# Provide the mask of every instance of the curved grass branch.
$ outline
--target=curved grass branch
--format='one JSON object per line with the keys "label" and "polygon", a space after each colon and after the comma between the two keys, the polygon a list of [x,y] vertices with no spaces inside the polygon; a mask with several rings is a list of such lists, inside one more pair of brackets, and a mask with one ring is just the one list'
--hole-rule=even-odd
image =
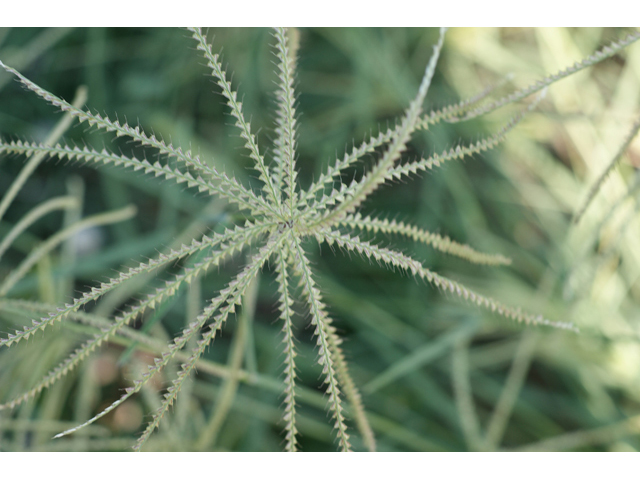
{"label": "curved grass branch", "polygon": [[[314,199],[317,193],[333,186],[334,181],[349,167],[354,164],[367,153],[371,153],[394,138],[400,131],[401,123],[395,127],[379,132],[377,136],[372,136],[358,146],[353,148],[350,154],[345,153],[344,157],[333,165],[328,167],[326,172],[322,173],[317,181],[311,185],[299,203],[298,207],[308,204]],[[500,83],[494,87],[490,87],[480,94],[472,98],[430,113],[419,120],[416,125],[416,130],[428,130],[429,126],[434,125],[445,119],[454,117],[480,101],[504,83]],[[489,139],[476,143],[474,147],[470,147],[470,153],[475,153],[492,148],[502,141],[507,132],[522,118],[518,117],[498,133],[494,135]],[[438,159],[434,158],[430,161],[423,161],[410,171],[415,174],[417,170],[432,169],[434,165],[439,166]],[[451,153],[451,158],[460,158],[458,149]],[[395,166],[390,170],[393,172],[403,167]],[[442,162],[450,158],[441,158]],[[409,171],[401,174],[409,175]],[[398,177],[392,173],[394,179]]]}
{"label": "curved grass branch", "polygon": [[[174,341],[174,349],[181,349],[196,331],[220,308],[220,312],[214,317],[214,322],[210,324],[208,330],[197,343],[196,349],[191,353],[188,362],[184,363],[178,375],[166,392],[161,406],[153,415],[152,419],[134,446],[134,450],[139,451],[152,433],[159,425],[162,419],[177,397],[182,385],[195,367],[197,362],[231,313],[235,313],[235,306],[241,304],[241,299],[245,292],[264,264],[281,245],[283,241],[283,235],[271,237],[266,245],[264,245],[247,266],[226,288],[222,290],[220,295],[207,306],[188,331]],[[150,370],[146,378],[149,378],[167,363],[172,356],[170,352],[161,361],[157,361],[154,373]],[[140,381],[134,387],[130,388],[126,395],[136,393],[142,386],[144,382]]]}
{"label": "curved grass branch", "polygon": [[584,202],[574,216],[574,223],[578,223],[595,197],[608,176],[613,170],[621,159],[640,129],[640,115],[632,126],[625,140],[620,147],[617,153],[603,172],[597,179],[590,189]]}
{"label": "curved grass branch", "polygon": [[[116,318],[115,322],[85,343],[58,366],[52,370],[34,387],[13,401],[0,405],[0,410],[6,408],[12,408],[34,397],[43,390],[62,378],[78,366],[87,356],[119,331],[123,327],[129,325],[132,321],[140,316],[148,309],[153,309],[165,299],[173,296],[182,285],[190,282],[214,266],[218,265],[229,255],[229,251],[215,251],[200,263],[191,268],[185,269],[171,281],[167,281],[163,287],[158,289],[127,311]],[[238,248],[245,246],[248,240],[244,239],[238,243]],[[193,334],[197,330],[192,325],[188,333]]]}
{"label": "curved grass branch", "polygon": [[52,199],[36,207],[29,212],[17,223],[14,226],[4,239],[0,243],[0,259],[7,250],[19,236],[23,232],[33,224],[46,215],[54,211],[78,207],[78,201],[75,197],[69,196],[65,196]]}
{"label": "curved grass branch", "polygon": [[39,260],[54,249],[64,241],[73,235],[87,228],[116,223],[132,218],[136,212],[135,206],[128,206],[124,208],[116,211],[95,215],[73,224],[57,233],[44,242],[38,247],[13,270],[0,286],[0,297],[5,296],[15,285],[18,281],[22,279]]}
{"label": "curved grass branch", "polygon": [[216,181],[206,181],[199,175],[195,177],[189,172],[184,172],[162,164],[158,161],[151,163],[145,159],[141,160],[134,157],[130,157],[113,153],[106,150],[98,151],[88,147],[81,148],[58,144],[52,146],[24,141],[13,141],[6,143],[0,141],[0,153],[4,152],[31,155],[35,153],[88,164],[97,164],[119,166],[125,168],[131,168],[135,171],[141,171],[145,173],[171,180],[175,180],[177,184],[186,183],[189,188],[197,188],[200,193],[205,192],[211,195],[219,195],[224,196],[232,203],[236,204],[242,209],[251,211],[253,215],[264,214],[273,210],[264,200],[256,196],[253,191],[244,189],[235,179],[216,171]]}
{"label": "curved grass branch", "polygon": [[430,126],[436,125],[442,121],[450,121],[467,111],[488,97],[493,93],[504,86],[513,79],[513,75],[509,74],[494,85],[490,85],[478,94],[470,98],[462,100],[455,104],[446,106],[442,108],[431,111],[422,117],[415,129],[422,130],[428,130]]}
{"label": "curved grass branch", "polygon": [[[92,126],[109,132],[113,132],[118,136],[127,136],[143,145],[157,149],[162,153],[179,161],[208,178],[221,183],[224,187],[232,192],[239,192],[240,197],[246,196],[255,197],[256,202],[276,215],[278,212],[262,200],[258,199],[252,192],[244,187],[236,180],[225,175],[201,160],[199,156],[195,156],[189,151],[184,151],[169,144],[153,135],[149,136],[138,125],[134,128],[125,123],[121,124],[119,120],[113,121],[105,116],[84,111],[36,85],[14,69],[6,65],[0,61],[0,67],[15,75],[24,86],[64,112],[76,118],[81,122],[85,122]],[[201,183],[205,181],[199,177],[195,180]]]}
{"label": "curved grass branch", "polygon": [[492,298],[476,293],[457,282],[426,269],[420,262],[399,252],[382,247],[378,247],[360,239],[332,231],[325,230],[316,233],[316,237],[319,242],[325,241],[330,245],[335,244],[340,247],[386,264],[403,269],[415,277],[425,280],[444,291],[448,291],[477,305],[497,313],[506,318],[528,325],[543,325],[563,329],[578,331],[572,323],[564,322],[557,322],[546,319],[541,315],[535,315],[524,312],[519,308],[512,308],[505,305]]}
{"label": "curved grass branch", "polygon": [[376,452],[376,440],[365,411],[360,392],[356,386],[349,373],[347,363],[343,353],[340,348],[341,340],[339,336],[333,331],[329,331],[329,346],[331,351],[331,355],[335,360],[336,372],[346,398],[351,406],[351,413],[355,419],[357,427],[361,434],[366,448],[371,452]]}

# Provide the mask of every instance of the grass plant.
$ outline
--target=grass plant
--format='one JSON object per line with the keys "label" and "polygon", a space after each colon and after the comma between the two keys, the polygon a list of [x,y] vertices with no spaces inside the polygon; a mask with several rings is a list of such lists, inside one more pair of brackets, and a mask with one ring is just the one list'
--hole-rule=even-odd
{"label": "grass plant", "polygon": [[[331,106],[318,115],[312,98],[299,99],[295,78],[306,53],[298,30],[275,29],[269,37],[275,59],[274,126],[271,134],[259,134],[247,111],[262,100],[253,87],[245,98],[202,29],[192,28],[188,36],[224,104],[222,112],[232,124],[212,129],[215,135],[234,129],[227,146],[243,152],[240,169],[232,167],[231,153],[200,153],[138,124],[83,108],[87,91],[80,89],[72,103],[40,86],[0,57],[0,66],[26,89],[65,114],[45,141],[1,137],[0,154],[29,159],[0,201],[0,219],[44,158],[105,168],[104,196],[112,211],[82,217],[83,183],[68,184],[69,194],[45,201],[19,217],[0,242],[0,256],[19,238],[26,245],[25,230],[53,211],[65,210],[64,226],[49,238],[31,248],[0,282],[0,307],[8,323],[27,323],[0,338],[3,367],[0,427],[7,432],[2,441],[19,448],[70,448],[120,449],[130,433],[114,437],[99,427],[109,417],[115,430],[138,429],[145,411],[152,411],[133,445],[135,450],[235,448],[261,450],[283,441],[286,451],[321,448],[334,442],[339,449],[493,450],[543,439],[537,428],[561,435],[564,429],[548,406],[531,407],[540,391],[523,391],[534,355],[562,342],[597,342],[605,338],[600,330],[549,301],[562,283],[559,264],[574,282],[566,258],[544,269],[533,254],[501,253],[496,236],[476,234],[489,253],[423,227],[423,222],[398,220],[393,198],[380,197],[379,190],[390,189],[402,202],[409,180],[450,165],[448,184],[456,204],[468,206],[476,225],[483,215],[464,183],[470,179],[455,164],[509,143],[531,116],[535,116],[557,84],[624,51],[640,37],[634,30],[568,67],[515,90],[500,82],[464,101],[424,112],[446,37],[444,28],[416,51],[422,77],[375,70],[403,104],[403,113],[318,170],[308,156],[315,151],[325,154],[317,139],[327,128],[337,139],[347,134],[338,127],[346,112]],[[71,293],[80,268],[75,245],[79,232],[110,224],[121,240],[117,258],[149,257],[86,289],[72,301],[58,301]],[[149,212],[126,204],[130,171],[162,179],[158,216],[168,230],[131,241],[135,211],[147,217]],[[437,139],[430,155],[416,154],[416,146],[436,130],[445,139],[449,125],[462,125],[527,99],[506,122],[475,142],[442,147]],[[325,41],[339,43],[343,35],[363,49],[354,62],[365,72],[382,57],[393,67],[394,55],[382,50],[372,58],[360,31],[324,31]],[[471,285],[439,271],[418,254],[427,248],[472,268]],[[635,423],[624,420],[612,427],[530,446],[573,445],[630,431]],[[495,379],[477,370],[483,362],[514,358],[501,389]],[[542,280],[537,290],[508,273],[485,275],[489,268],[520,271],[527,262]],[[58,140],[73,120],[90,128],[88,143],[78,145]],[[97,403],[101,387],[113,383],[119,369],[126,368],[119,396]],[[363,282],[348,280],[356,271],[371,277],[384,298],[377,299],[361,291]],[[491,341],[491,328],[526,330],[521,340],[507,336],[503,343]],[[27,342],[43,332],[47,346],[35,359]],[[509,420],[515,416],[527,433],[508,436]],[[415,297],[404,306],[393,295],[399,289],[409,289]],[[314,126],[304,129],[304,105],[309,107]],[[75,390],[75,408],[64,401],[70,388]],[[591,201],[604,181],[600,176],[587,198]],[[91,145],[96,131],[104,137],[102,148]],[[383,95],[374,108],[391,113]],[[445,294],[443,302],[430,296],[431,286]],[[336,90],[340,79],[329,78],[324,88]],[[39,294],[26,299],[30,278]],[[196,208],[199,213],[187,223],[180,217]],[[52,265],[52,255],[61,244],[57,271]],[[603,403],[611,396],[591,383]],[[226,343],[220,333],[232,327],[235,332]],[[626,152],[637,130],[620,143]],[[392,206],[382,214],[366,205]],[[36,424],[39,430],[34,441],[26,435]],[[401,391],[381,395],[400,381]],[[451,379],[452,394],[443,385],[443,376]],[[99,355],[106,347],[120,356]],[[49,430],[61,430],[49,444]],[[226,326],[231,316],[238,319],[236,327]],[[271,139],[271,149],[263,148],[263,138]],[[170,136],[189,137],[176,128]],[[166,244],[153,257],[146,252]],[[479,321],[486,310],[493,321]],[[498,289],[485,284],[502,280]],[[489,354],[481,350],[483,335]],[[427,260],[443,262],[429,253]],[[118,167],[128,173],[118,178]]]}

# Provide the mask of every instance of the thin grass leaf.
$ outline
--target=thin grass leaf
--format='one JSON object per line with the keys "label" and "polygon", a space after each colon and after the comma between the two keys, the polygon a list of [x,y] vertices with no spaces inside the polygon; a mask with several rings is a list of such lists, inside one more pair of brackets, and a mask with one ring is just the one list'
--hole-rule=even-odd
{"label": "thin grass leaf", "polygon": [[0,297],[5,296],[29,271],[42,257],[61,244],[62,242],[78,232],[88,228],[120,222],[132,218],[136,212],[136,208],[131,205],[120,210],[92,216],[79,221],[54,235],[44,242],[37,248],[17,267],[12,272],[0,285]]}
{"label": "thin grass leaf", "polygon": [[483,440],[481,435],[480,426],[473,399],[469,376],[469,361],[468,357],[469,343],[469,337],[456,340],[452,354],[452,375],[454,391],[454,395],[462,429],[468,449],[472,451],[480,451],[484,450]]}
{"label": "thin grass leaf", "polygon": [[69,196],[65,196],[52,199],[36,207],[26,214],[11,230],[0,243],[0,259],[18,236],[34,223],[49,213],[57,210],[61,210],[75,207],[79,204],[76,198]]}
{"label": "thin grass leaf", "polygon": [[392,365],[368,382],[363,388],[366,393],[370,394],[384,387],[410,373],[428,364],[444,355],[454,346],[456,342],[473,334],[478,328],[477,322],[468,322],[449,332],[445,333],[433,341],[417,349],[413,352]]}
{"label": "thin grass leaf", "polygon": [[[22,170],[9,189],[3,196],[2,201],[0,201],[0,220],[2,219],[7,209],[28,178],[42,161],[45,159],[47,153],[43,152],[32,157]],[[55,143],[71,125],[73,118],[72,114],[66,113],[63,117],[57,124],[45,140],[44,145],[50,145]],[[79,88],[72,102],[73,108],[80,108],[87,101],[87,92],[86,88]],[[3,144],[0,138],[0,152],[2,152]],[[4,66],[1,61],[0,66]]]}

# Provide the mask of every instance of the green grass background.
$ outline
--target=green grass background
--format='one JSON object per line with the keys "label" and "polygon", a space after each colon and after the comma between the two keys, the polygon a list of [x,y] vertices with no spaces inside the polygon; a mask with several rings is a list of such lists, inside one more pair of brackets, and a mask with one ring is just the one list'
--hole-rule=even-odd
{"label": "green grass background", "polygon": [[[388,216],[443,234],[481,250],[511,256],[513,265],[499,268],[475,266],[397,237],[373,239],[413,255],[428,266],[499,300],[558,321],[574,321],[581,334],[512,324],[408,277],[352,255],[308,242],[320,285],[342,337],[352,375],[361,392],[381,451],[456,451],[472,449],[637,450],[640,446],[639,266],[637,192],[625,197],[640,161],[640,144],[634,142],[579,226],[570,222],[591,184],[617,150],[640,108],[640,48],[635,43],[619,56],[553,85],[541,106],[524,120],[498,150],[460,162],[452,162],[421,177],[385,185],[368,200],[361,211]],[[184,29],[16,29],[0,31],[0,59],[49,91],[70,101],[80,84],[89,87],[88,107],[144,128],[195,151],[244,182],[259,187],[235,127],[192,39]],[[0,238],[35,205],[72,191],[83,197],[83,216],[136,204],[139,213],[129,221],[98,229],[91,252],[68,263],[63,248],[46,257],[7,296],[58,305],[126,265],[148,258],[182,238],[184,230],[197,223],[196,231],[220,228],[234,220],[222,204],[174,184],[116,169],[43,162],[27,182],[0,224]],[[431,29],[302,29],[296,88],[299,97],[298,164],[303,189],[337,156],[396,119],[414,95],[438,32]],[[51,440],[53,434],[88,419],[116,399],[151,355],[139,349],[132,353],[126,339],[119,338],[105,346],[79,369],[32,401],[12,411],[0,411],[0,450],[127,450],[171,379],[171,372],[97,424],[69,438]],[[476,94],[513,73],[512,80],[499,93],[518,88],[586,57],[600,46],[624,35],[625,29],[490,29],[450,29],[425,109],[438,108]],[[283,448],[280,386],[283,359],[273,271],[267,268],[260,277],[254,307],[245,308],[244,373],[212,449],[275,452]],[[212,29],[214,51],[221,49],[260,144],[268,153],[273,135],[275,73],[271,32],[261,29]],[[23,344],[0,351],[0,401],[7,402],[26,391],[92,332],[68,321]],[[225,380],[201,370],[181,395],[172,413],[145,448],[153,450],[193,450],[219,404]],[[307,318],[298,316],[301,448],[307,451],[336,449]],[[62,115],[0,72],[0,134],[3,139],[42,140]],[[185,290],[136,327],[165,341],[181,329],[194,306],[212,296],[243,262],[239,259],[206,276],[198,289]],[[414,137],[405,158],[437,152],[494,132],[523,106],[517,104],[471,122],[439,125]],[[28,229],[0,263],[0,279],[7,276],[33,247],[62,228],[63,214],[51,214]],[[68,142],[134,152],[139,147],[77,126],[64,135]],[[231,321],[207,353],[207,360],[226,365],[240,324]],[[24,164],[24,158],[0,157],[0,195],[5,193]],[[0,298],[0,330],[4,334],[30,321],[25,313],[3,306]],[[131,300],[124,295],[98,304],[93,312],[111,316]],[[342,179],[348,181],[376,160],[370,156]],[[355,449],[363,448],[352,421]]]}

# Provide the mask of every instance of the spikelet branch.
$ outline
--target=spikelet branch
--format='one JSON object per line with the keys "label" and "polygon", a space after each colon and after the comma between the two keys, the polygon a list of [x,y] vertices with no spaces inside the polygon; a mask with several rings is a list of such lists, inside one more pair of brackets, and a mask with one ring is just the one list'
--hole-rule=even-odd
{"label": "spikelet branch", "polygon": [[[409,176],[420,171],[431,170],[450,160],[458,160],[494,148],[504,141],[508,133],[525,117],[527,113],[535,109],[546,94],[546,90],[543,90],[528,107],[515,116],[502,128],[492,136],[478,141],[468,146],[458,146],[442,153],[401,165],[394,165],[389,168],[386,175],[386,179],[400,179],[404,176]],[[348,198],[354,197],[364,182],[366,178],[358,182],[354,180],[348,186],[342,183],[338,189],[334,189],[328,194],[323,195],[321,199],[312,204],[312,208],[307,216],[313,216],[315,220],[308,220],[309,225],[331,225],[330,218],[341,218],[333,211],[322,214],[326,207],[344,202]],[[358,154],[363,154],[379,145],[372,141],[367,144],[363,144],[358,151],[354,150],[351,156],[345,158],[341,165],[336,165],[336,169],[346,166],[350,159],[356,160]],[[375,138],[381,141],[386,139],[389,134],[396,134],[398,128],[393,131],[389,130]],[[333,174],[334,170],[330,170],[324,178],[331,181],[329,173]],[[315,192],[321,190],[319,185]]]}
{"label": "spikelet branch", "polygon": [[275,156],[276,166],[274,172],[277,188],[280,188],[280,183],[284,183],[284,192],[287,198],[286,205],[289,215],[293,215],[297,203],[295,159],[296,145],[295,137],[296,135],[295,100],[293,83],[296,65],[296,53],[298,45],[298,34],[296,30],[290,30],[282,28],[276,28],[275,33],[278,64],[277,64],[279,81],[277,95],[278,104],[276,122]]}
{"label": "spikelet branch", "polygon": [[41,153],[64,160],[79,161],[88,164],[94,163],[98,164],[119,166],[159,177],[175,180],[178,184],[185,183],[191,188],[196,188],[200,192],[205,192],[211,195],[219,195],[238,205],[240,208],[251,211],[253,215],[272,213],[272,208],[263,198],[256,196],[254,192],[243,187],[236,180],[216,171],[213,167],[208,167],[210,171],[215,173],[216,181],[206,181],[199,175],[194,177],[191,173],[172,168],[157,161],[153,163],[135,158],[115,154],[104,149],[100,151],[95,150],[86,146],[82,148],[58,144],[53,146],[23,141],[12,141],[8,143],[0,141],[0,153],[12,153],[30,155],[36,153]]}
{"label": "spikelet branch", "polygon": [[197,49],[202,51],[214,75],[218,80],[218,84],[222,90],[222,94],[227,100],[233,116],[236,120],[236,125],[241,131],[241,136],[245,141],[245,147],[250,151],[250,157],[254,160],[256,169],[259,173],[260,180],[264,183],[267,197],[278,213],[281,211],[281,199],[273,184],[273,180],[268,168],[265,164],[263,156],[260,154],[255,137],[251,132],[250,124],[245,119],[242,110],[243,104],[237,100],[237,92],[232,90],[230,82],[226,79],[226,74],[219,60],[219,56],[212,53],[211,47],[202,33],[200,28],[189,28],[198,44]]}
{"label": "spikelet branch", "polygon": [[[97,415],[81,425],[60,433],[53,438],[58,438],[75,432],[93,423],[115,409],[129,398],[142,389],[154,375],[160,372],[171,360],[175,358],[193,336],[197,334],[211,316],[226,302],[231,298],[235,298],[240,281],[253,264],[249,264],[220,294],[212,300],[195,321],[188,325],[183,331],[181,335],[175,338],[167,350],[161,354],[142,376],[142,378],[134,381],[134,386],[127,388],[121,398],[114,402]],[[140,438],[136,446],[138,450],[158,424],[162,417],[177,395],[176,382],[180,385],[187,378],[183,375],[179,376],[165,394],[165,401],[171,398],[170,403],[161,407],[162,415],[155,415],[152,421],[154,427],[145,432],[144,439]],[[182,374],[187,365],[191,365],[190,371],[200,356],[194,353],[188,357],[187,363],[183,365]],[[206,335],[198,343],[198,352],[205,341]],[[228,305],[229,311],[234,310],[235,300]],[[175,396],[171,395],[175,390]],[[246,282],[243,287],[246,289]],[[204,345],[202,352],[206,346]]]}
{"label": "spikelet branch", "polygon": [[[389,129],[363,143],[349,154],[345,154],[344,158],[322,174],[318,181],[312,184],[306,195],[299,201],[299,208],[310,202],[314,210],[323,211],[326,207],[342,201],[347,197],[354,195],[357,188],[356,182],[352,182],[348,187],[342,184],[338,189],[334,189],[315,203],[312,202],[318,192],[332,186],[334,181],[344,169],[350,166],[363,156],[388,142],[398,134],[401,124],[394,129]],[[399,180],[404,176],[409,176],[420,171],[431,170],[450,160],[457,160],[495,148],[506,139],[506,135],[524,118],[526,114],[536,108],[546,92],[544,91],[525,109],[513,118],[495,134],[467,146],[458,146],[442,153],[401,165],[394,165],[388,171],[387,178]],[[443,118],[447,118],[443,110],[428,121],[432,124],[438,122]],[[460,108],[473,104],[469,101],[459,103]],[[447,111],[452,112],[457,111],[453,106]]]}
{"label": "spikelet branch", "polygon": [[[180,147],[176,147],[153,135],[147,135],[139,126],[131,127],[126,122],[121,124],[119,120],[113,121],[106,116],[81,110],[35,84],[14,69],[6,65],[0,61],[0,66],[17,77],[21,83],[36,94],[61,110],[77,118],[81,122],[85,122],[94,127],[110,132],[114,132],[118,137],[127,136],[143,145],[155,148],[164,154],[174,158],[204,175],[219,181],[225,181],[218,172],[189,151],[183,151]],[[237,184],[236,187],[245,190],[241,185]]]}
{"label": "spikelet branch", "polygon": [[418,242],[424,243],[438,250],[464,259],[473,263],[488,265],[509,265],[512,260],[499,254],[489,254],[478,252],[469,246],[455,242],[448,237],[426,231],[415,226],[406,224],[395,220],[373,218],[369,216],[363,218],[358,212],[357,214],[348,216],[338,223],[359,230],[364,230],[375,233],[379,232],[384,233],[390,233],[402,235],[410,238]]}
{"label": "spikelet branch", "polygon": [[[317,181],[313,183],[301,199],[298,206],[302,207],[314,200],[318,192],[322,191],[326,188],[332,186],[334,182],[341,174],[346,169],[351,166],[359,159],[368,153],[374,152],[375,149],[387,143],[398,134],[400,124],[397,128],[384,131],[364,142],[357,147],[354,147],[350,154],[345,154],[342,160],[336,161],[335,165],[328,167],[327,171],[322,174]],[[322,207],[326,205],[318,203],[313,207]]]}
{"label": "spikelet branch", "polygon": [[340,447],[344,451],[350,451],[351,447],[344,417],[344,409],[342,403],[339,381],[335,369],[335,361],[332,355],[331,340],[331,335],[335,333],[335,327],[332,326],[320,293],[313,278],[308,259],[297,239],[289,239],[288,247],[292,257],[291,262],[294,266],[294,273],[300,278],[300,282],[311,316],[311,321],[319,350],[318,363],[322,366],[327,386],[328,404],[335,420],[334,427]]}
{"label": "spikelet branch", "polygon": [[343,391],[350,405],[357,427],[361,434],[365,445],[370,452],[376,452],[376,443],[373,431],[368,421],[360,393],[349,373],[347,362],[340,347],[341,340],[334,329],[329,331],[329,344],[332,358],[334,359],[338,379],[343,389]]}
{"label": "spikelet branch", "polygon": [[428,64],[416,97],[410,104],[401,123],[396,135],[394,135],[387,150],[378,164],[358,182],[352,184],[348,196],[342,195],[343,201],[335,208],[311,226],[324,226],[331,225],[353,211],[379,186],[387,180],[388,171],[399,158],[406,146],[416,126],[422,107],[425,98],[435,71],[436,65],[444,40],[445,29],[441,29],[438,42],[434,47],[434,52]]}
{"label": "spikelet branch", "polygon": [[503,142],[510,131],[518,125],[527,114],[535,109],[547,93],[544,89],[528,107],[515,116],[504,126],[490,137],[479,140],[472,144],[465,146],[460,145],[447,151],[401,165],[396,165],[391,168],[388,173],[389,177],[398,180],[405,176],[415,174],[419,171],[424,171],[431,170],[435,167],[440,167],[443,163],[453,160],[459,160],[494,148]]}
{"label": "spikelet branch", "polygon": [[[198,342],[188,361],[184,363],[178,375],[166,392],[161,407],[153,414],[153,418],[134,446],[134,450],[139,451],[149,437],[158,426],[164,415],[176,399],[184,381],[189,377],[197,362],[223,325],[229,315],[235,312],[236,306],[241,304],[241,300],[249,285],[259,272],[264,264],[282,244],[283,235],[273,235],[268,241],[251,260],[241,273],[222,290],[220,296],[211,302],[197,319],[192,332],[179,338],[175,349],[181,349],[198,328],[202,328],[207,320],[219,310],[208,330]],[[158,364],[165,364],[164,360]]]}
{"label": "spikelet branch", "polygon": [[280,252],[277,257],[276,268],[279,299],[279,303],[280,317],[283,321],[284,345],[285,356],[284,365],[285,380],[284,381],[285,388],[284,392],[285,398],[284,402],[285,406],[283,418],[285,425],[285,429],[286,451],[292,452],[297,451],[297,444],[296,411],[295,380],[297,376],[295,362],[296,355],[293,331],[293,309],[292,311],[293,300],[290,294],[291,287],[289,281],[286,259],[291,257],[289,252],[284,253]]}
{"label": "spikelet branch", "polygon": [[[5,299],[0,300],[0,310],[16,312],[21,315],[38,315],[49,312],[56,309],[55,305],[27,300]],[[143,344],[150,348],[154,352],[161,352],[166,348],[166,344],[158,340],[131,327],[124,326],[118,331],[117,335],[128,338],[133,341]],[[110,327],[114,322],[107,318],[95,314],[80,312],[72,312],[68,314],[68,319],[88,326],[98,330],[103,330]]]}
{"label": "spikelet branch", "polygon": [[[322,173],[318,180],[312,184],[306,194],[299,202],[299,208],[313,200],[318,192],[332,186],[334,181],[339,177],[342,172],[352,165],[367,153],[371,153],[381,146],[387,143],[399,133],[401,123],[394,128],[388,128],[352,149],[351,153],[345,153],[344,157],[328,168],[326,172]],[[483,99],[506,82],[505,80],[474,97],[429,113],[418,121],[416,125],[416,130],[422,129],[427,130],[429,126],[434,125],[442,121],[460,114]],[[487,140],[486,144],[491,146],[482,147],[478,146],[477,152],[491,148],[499,143]],[[397,170],[402,167],[394,167],[391,171]],[[505,129],[504,134],[513,126]],[[519,123],[519,117],[514,123]],[[475,149],[469,153],[476,153]],[[433,165],[425,167],[431,169]]]}
{"label": "spikelet branch", "polygon": [[6,404],[0,405],[0,410],[6,408],[12,408],[33,397],[66,375],[77,367],[79,363],[121,329],[143,314],[148,309],[153,309],[166,298],[173,296],[184,283],[189,283],[214,266],[219,265],[221,261],[248,244],[247,237],[242,236],[234,245],[228,244],[228,249],[215,251],[195,266],[185,270],[170,281],[165,282],[164,287],[158,289],[126,312],[117,317],[114,323],[107,328],[102,329],[100,333],[84,344],[58,366],[48,373],[37,385],[20,397]]}
{"label": "spikelet branch", "polygon": [[455,104],[446,106],[440,109],[433,110],[422,117],[415,128],[418,130],[428,130],[430,126],[435,125],[443,121],[450,121],[461,115],[475,105],[476,105],[503,86],[512,79],[512,75],[508,75],[496,84],[488,87],[483,91],[473,97],[461,101]]}
{"label": "spikelet branch", "polygon": [[14,333],[8,335],[6,339],[0,339],[0,347],[9,346],[22,340],[26,340],[38,330],[42,330],[67,317],[69,313],[77,311],[80,307],[94,301],[123,283],[141,274],[150,272],[205,249],[224,245],[221,256],[218,261],[222,261],[232,256],[251,242],[271,229],[272,225],[268,223],[252,223],[247,221],[244,227],[238,227],[223,234],[214,234],[210,237],[204,236],[201,241],[193,240],[190,246],[183,245],[180,249],[163,254],[147,263],[142,263],[121,273],[116,277],[91,289],[72,303],[59,308],[47,317],[33,321],[32,325]]}
{"label": "spikelet branch", "polygon": [[504,305],[494,299],[476,293],[457,282],[429,270],[416,260],[399,252],[382,247],[375,246],[370,243],[348,235],[333,231],[325,230],[315,233],[319,242],[325,241],[330,245],[336,245],[347,250],[352,251],[386,264],[403,269],[413,276],[424,280],[446,292],[447,291],[511,320],[528,325],[542,325],[577,331],[576,327],[571,323],[550,321],[539,315],[533,315],[523,311],[519,308],[515,309]]}

